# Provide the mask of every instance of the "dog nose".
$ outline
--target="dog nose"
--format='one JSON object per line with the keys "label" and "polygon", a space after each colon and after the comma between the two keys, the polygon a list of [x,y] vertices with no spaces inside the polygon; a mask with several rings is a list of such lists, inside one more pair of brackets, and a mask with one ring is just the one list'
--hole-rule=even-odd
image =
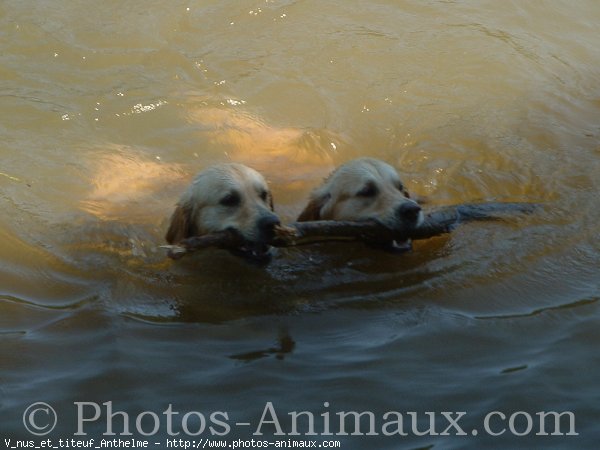
{"label": "dog nose", "polygon": [[280,225],[280,220],[276,215],[272,214],[267,214],[269,215],[262,216],[258,221],[257,225],[260,231],[267,234],[273,233],[274,229],[276,225]]}
{"label": "dog nose", "polygon": [[396,211],[398,216],[403,220],[410,222],[416,222],[422,209],[417,203],[410,201],[412,202],[406,202],[401,204]]}

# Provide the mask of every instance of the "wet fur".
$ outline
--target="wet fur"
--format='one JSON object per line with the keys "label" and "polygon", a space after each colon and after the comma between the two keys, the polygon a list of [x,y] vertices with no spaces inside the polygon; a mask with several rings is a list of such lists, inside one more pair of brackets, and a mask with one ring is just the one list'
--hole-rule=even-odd
{"label": "wet fur", "polygon": [[[308,203],[299,216],[297,221],[330,220],[356,220],[375,219],[391,227],[401,224],[402,218],[397,212],[402,204],[409,203],[416,205],[402,183],[396,170],[391,166],[383,161],[371,158],[361,158],[346,163],[334,170],[324,182],[311,193]],[[377,194],[370,196],[360,195],[360,191],[367,190],[371,185]],[[422,213],[420,213],[417,222],[422,221]]]}
{"label": "wet fur", "polygon": [[[231,229],[237,231],[247,240],[251,242],[259,242],[264,240],[259,222],[265,218],[277,218],[273,213],[273,199],[267,184],[262,175],[250,168],[241,164],[230,163],[212,166],[197,175],[195,179],[181,197],[172,215],[169,227],[165,237],[170,244],[175,244],[188,237]],[[239,197],[239,204],[233,205],[224,205],[223,200],[228,195],[234,195]]]}

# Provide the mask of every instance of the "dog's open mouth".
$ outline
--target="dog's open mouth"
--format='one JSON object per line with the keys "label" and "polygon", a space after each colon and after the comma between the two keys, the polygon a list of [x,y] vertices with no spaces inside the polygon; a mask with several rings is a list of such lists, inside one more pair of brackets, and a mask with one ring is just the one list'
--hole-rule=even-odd
{"label": "dog's open mouth", "polygon": [[375,222],[384,227],[379,236],[374,236],[366,242],[369,246],[392,253],[404,253],[412,250],[412,239],[408,238],[399,238],[396,236],[407,236],[412,229],[416,228],[416,223],[404,223],[400,225],[395,224],[391,225],[375,219]]}
{"label": "dog's open mouth", "polygon": [[377,242],[370,242],[369,245],[391,253],[404,253],[412,250],[412,239],[407,239],[403,241],[396,240]]}
{"label": "dog's open mouth", "polygon": [[386,250],[396,253],[401,253],[406,252],[412,250],[412,241],[411,239],[407,239],[403,241],[400,241],[394,240],[387,244],[387,246]]}
{"label": "dog's open mouth", "polygon": [[272,257],[273,250],[271,246],[263,243],[255,242],[247,242],[236,248],[230,250],[231,253],[253,263],[264,264],[269,263]]}

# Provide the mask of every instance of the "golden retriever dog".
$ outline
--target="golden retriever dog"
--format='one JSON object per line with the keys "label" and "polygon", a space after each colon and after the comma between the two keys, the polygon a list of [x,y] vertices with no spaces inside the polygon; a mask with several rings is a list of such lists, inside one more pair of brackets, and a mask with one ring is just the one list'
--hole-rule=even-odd
{"label": "golden retriever dog", "polygon": [[152,158],[129,146],[112,145],[95,152],[90,160],[84,163],[90,175],[86,182],[91,187],[79,204],[80,209],[103,221],[110,221],[119,223],[151,225],[163,218],[161,212],[171,208],[174,199],[189,183],[192,177],[185,166],[181,164],[165,162]]}
{"label": "golden retriever dog", "polygon": [[283,216],[294,217],[297,198],[306,195],[310,188],[335,168],[338,148],[343,150],[347,145],[345,137],[338,133],[322,129],[306,129],[269,124],[259,117],[239,109],[209,108],[191,109],[188,114],[188,120],[198,128],[196,137],[197,141],[207,148],[220,150],[229,160],[249,165],[267,177],[273,190],[277,192],[278,209]]}
{"label": "golden retriever dog", "polygon": [[[421,208],[417,202],[411,199],[396,170],[388,164],[380,160],[371,158],[360,158],[343,164],[331,173],[320,186],[312,192],[308,204],[297,219],[299,221],[328,220],[352,221],[375,220],[392,229],[416,227],[423,221],[423,214]],[[391,250],[405,250],[410,248],[410,242],[401,243],[394,241],[385,243],[384,247]]]}
{"label": "golden retriever dog", "polygon": [[225,163],[210,167],[199,173],[181,197],[171,218],[170,225],[166,234],[166,240],[171,244],[175,244],[186,238],[230,229],[237,232],[244,238],[245,244],[231,252],[256,262],[267,262],[270,258],[270,247],[268,243],[273,236],[275,226],[280,223],[278,216],[273,213],[272,195],[263,176],[253,169],[239,163]]}

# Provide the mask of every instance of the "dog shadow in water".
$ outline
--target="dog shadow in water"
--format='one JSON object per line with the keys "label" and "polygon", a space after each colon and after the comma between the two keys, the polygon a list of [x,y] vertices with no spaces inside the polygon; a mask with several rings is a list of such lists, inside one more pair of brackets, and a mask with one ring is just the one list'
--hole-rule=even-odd
{"label": "dog shadow in water", "polygon": [[362,243],[330,243],[296,248],[278,249],[272,262],[266,267],[252,266],[222,250],[207,249],[173,263],[169,266],[171,294],[175,298],[176,316],[174,320],[186,322],[200,322],[221,323],[256,316],[287,316],[295,314],[313,313],[339,308],[376,308],[382,306],[381,299],[386,299],[385,304],[401,303],[417,291],[427,289],[427,282],[438,275],[433,269],[437,259],[445,257],[445,239],[437,240],[412,253],[397,255],[370,248]]}

